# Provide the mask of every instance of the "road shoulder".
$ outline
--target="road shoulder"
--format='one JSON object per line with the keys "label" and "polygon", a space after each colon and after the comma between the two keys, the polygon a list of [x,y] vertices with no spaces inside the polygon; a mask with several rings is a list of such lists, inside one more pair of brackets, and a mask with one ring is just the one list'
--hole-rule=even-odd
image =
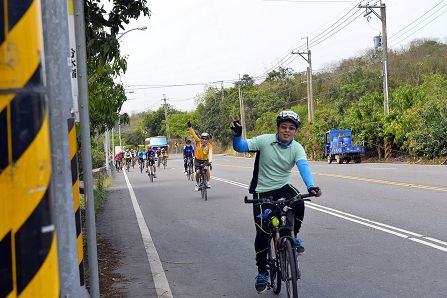
{"label": "road shoulder", "polygon": [[[120,171],[119,173],[114,173],[112,186],[107,191],[106,198],[97,217],[97,227],[98,239],[102,239],[98,246],[98,250],[103,249],[111,253],[103,257],[108,260],[99,260],[99,263],[106,261],[115,262],[109,266],[105,266],[101,273],[100,282],[107,285],[112,284],[111,293],[119,292],[119,297],[157,297],[153,280],[137,221],[132,205],[130,195],[124,179],[123,175]],[[101,248],[101,245],[111,245],[113,249],[107,248]]]}

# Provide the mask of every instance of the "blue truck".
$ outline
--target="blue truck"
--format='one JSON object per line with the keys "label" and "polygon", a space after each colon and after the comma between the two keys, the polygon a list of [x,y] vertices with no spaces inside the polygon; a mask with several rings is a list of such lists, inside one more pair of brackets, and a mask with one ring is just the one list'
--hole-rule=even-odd
{"label": "blue truck", "polygon": [[328,163],[335,161],[340,164],[344,162],[348,163],[352,160],[356,163],[361,163],[361,156],[365,153],[365,148],[362,146],[352,146],[352,130],[328,130],[325,135],[324,154],[324,158],[327,158]]}

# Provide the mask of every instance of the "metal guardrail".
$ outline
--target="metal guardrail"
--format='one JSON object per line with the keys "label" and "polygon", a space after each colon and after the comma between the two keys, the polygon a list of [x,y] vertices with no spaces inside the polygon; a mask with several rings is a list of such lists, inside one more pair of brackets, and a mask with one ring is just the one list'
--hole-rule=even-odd
{"label": "metal guardrail", "polygon": [[[92,170],[93,178],[95,179],[99,177],[99,175],[104,174],[106,174],[106,169],[105,167],[101,167]],[[80,180],[79,183],[79,189],[81,194],[84,194],[84,181]],[[95,189],[95,186],[94,187]]]}

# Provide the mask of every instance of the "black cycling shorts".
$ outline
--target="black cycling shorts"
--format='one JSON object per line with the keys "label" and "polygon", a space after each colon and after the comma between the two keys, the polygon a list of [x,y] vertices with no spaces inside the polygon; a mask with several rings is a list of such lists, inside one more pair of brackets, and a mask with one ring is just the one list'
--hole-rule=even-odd
{"label": "black cycling shorts", "polygon": [[195,170],[197,171],[199,166],[209,166],[209,160],[201,160],[195,159],[194,162]]}
{"label": "black cycling shorts", "polygon": [[155,164],[155,158],[149,158],[148,161],[149,166],[151,166]]}

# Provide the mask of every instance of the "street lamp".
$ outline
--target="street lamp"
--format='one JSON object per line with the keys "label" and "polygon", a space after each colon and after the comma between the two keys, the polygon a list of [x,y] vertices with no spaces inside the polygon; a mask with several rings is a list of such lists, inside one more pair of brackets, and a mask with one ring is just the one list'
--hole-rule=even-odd
{"label": "street lamp", "polygon": [[143,31],[147,30],[147,26],[141,26],[143,27],[139,27],[131,29],[121,34],[117,39],[118,41],[121,37],[122,39],[122,36],[129,32],[136,30],[140,30]]}

